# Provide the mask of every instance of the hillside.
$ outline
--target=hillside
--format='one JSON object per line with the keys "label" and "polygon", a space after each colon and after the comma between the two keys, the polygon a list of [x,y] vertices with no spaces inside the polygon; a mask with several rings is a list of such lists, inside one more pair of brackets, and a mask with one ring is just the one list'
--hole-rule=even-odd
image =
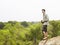
{"label": "hillside", "polygon": [[56,36],[58,37],[53,37],[53,38],[46,40],[48,41],[44,40],[40,41],[39,44],[40,45],[60,45],[60,36]]}

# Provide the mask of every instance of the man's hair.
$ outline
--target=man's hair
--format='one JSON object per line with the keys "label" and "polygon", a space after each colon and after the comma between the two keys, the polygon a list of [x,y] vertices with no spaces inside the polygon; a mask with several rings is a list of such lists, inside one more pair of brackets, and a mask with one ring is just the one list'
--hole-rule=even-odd
{"label": "man's hair", "polygon": [[41,9],[44,11],[45,11],[45,9]]}

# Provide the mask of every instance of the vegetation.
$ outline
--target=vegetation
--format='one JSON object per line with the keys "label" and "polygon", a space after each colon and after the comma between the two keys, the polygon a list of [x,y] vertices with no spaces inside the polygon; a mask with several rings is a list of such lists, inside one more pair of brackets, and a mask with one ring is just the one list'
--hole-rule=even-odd
{"label": "vegetation", "polygon": [[[42,36],[43,38],[42,33],[42,24],[39,22],[25,22],[27,21],[21,22],[13,21],[9,21],[7,22],[0,22],[0,45],[38,45],[39,41],[42,40]],[[49,23],[48,28],[49,38],[53,37],[58,36],[60,35],[60,20],[56,21],[52,20],[54,21],[50,21],[50,25]]]}

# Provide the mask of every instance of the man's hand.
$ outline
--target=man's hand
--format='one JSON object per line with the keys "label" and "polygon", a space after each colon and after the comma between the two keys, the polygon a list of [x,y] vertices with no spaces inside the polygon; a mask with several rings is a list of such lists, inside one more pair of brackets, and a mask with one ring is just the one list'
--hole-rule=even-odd
{"label": "man's hand", "polygon": [[42,19],[41,21],[42,25],[44,22]]}

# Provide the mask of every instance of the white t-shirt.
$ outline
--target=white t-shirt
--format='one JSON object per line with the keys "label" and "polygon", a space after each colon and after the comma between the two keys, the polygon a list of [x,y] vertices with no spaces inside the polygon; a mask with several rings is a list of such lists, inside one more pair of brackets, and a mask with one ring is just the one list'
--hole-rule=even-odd
{"label": "white t-shirt", "polygon": [[43,16],[43,21],[44,21],[43,25],[48,25],[49,23],[49,18],[47,14],[46,14],[44,15]]}

